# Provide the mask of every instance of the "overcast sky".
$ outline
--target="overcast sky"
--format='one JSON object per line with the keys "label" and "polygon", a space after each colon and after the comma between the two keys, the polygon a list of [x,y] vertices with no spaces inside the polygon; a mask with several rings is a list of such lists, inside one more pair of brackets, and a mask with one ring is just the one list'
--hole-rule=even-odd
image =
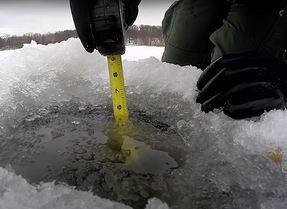
{"label": "overcast sky", "polygon": [[[9,35],[19,35],[30,32],[35,33],[42,33],[59,31],[67,29],[75,29],[70,10],[69,0],[0,0],[0,36]],[[139,8],[140,12],[135,24],[160,25],[166,9],[176,0],[142,0]]]}

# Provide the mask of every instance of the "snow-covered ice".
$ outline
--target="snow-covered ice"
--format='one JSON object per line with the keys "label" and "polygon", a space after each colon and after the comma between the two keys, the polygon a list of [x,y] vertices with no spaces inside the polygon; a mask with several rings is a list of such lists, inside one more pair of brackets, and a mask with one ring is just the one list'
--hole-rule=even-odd
{"label": "snow-covered ice", "polygon": [[[182,67],[160,62],[160,58],[163,51],[162,47],[148,47],[128,46],[127,51],[123,58],[124,73],[131,124],[123,135],[114,131],[112,111],[107,64],[106,58],[96,52],[91,54],[85,52],[78,39],[71,39],[67,41],[45,46],[31,43],[18,50],[0,52],[0,166],[0,209],[84,208],[164,208],[269,208],[285,208],[287,203],[286,164],[287,111],[275,110],[265,114],[257,120],[233,120],[220,112],[207,114],[200,111],[200,105],[195,103],[196,83],[201,71],[191,66]],[[264,154],[274,151],[278,148],[282,150],[282,169]]]}

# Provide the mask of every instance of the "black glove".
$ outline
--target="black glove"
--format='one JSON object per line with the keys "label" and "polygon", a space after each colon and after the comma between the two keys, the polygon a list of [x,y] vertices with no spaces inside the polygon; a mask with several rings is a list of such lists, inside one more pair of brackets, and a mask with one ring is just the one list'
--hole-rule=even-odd
{"label": "black glove", "polygon": [[285,62],[275,58],[267,57],[262,57],[255,54],[247,54],[228,54],[221,57],[215,61],[203,71],[197,83],[197,87],[199,91],[196,101],[197,102],[202,104],[202,111],[207,112],[211,111],[214,109],[222,109],[225,114],[235,119],[239,119],[248,118],[261,115],[264,111],[268,111],[274,109],[281,109],[285,108],[285,98],[287,94],[286,79],[287,81],[287,65]]}
{"label": "black glove", "polygon": [[[93,25],[92,17],[93,13],[93,9],[97,2],[101,1],[99,0],[70,0],[70,5],[73,18],[77,33],[86,51],[92,53],[98,46],[97,40],[95,40],[93,33],[94,23]],[[125,24],[126,28],[134,23],[138,14],[138,6],[140,2],[140,0],[122,0],[122,1],[124,5],[124,10]]]}

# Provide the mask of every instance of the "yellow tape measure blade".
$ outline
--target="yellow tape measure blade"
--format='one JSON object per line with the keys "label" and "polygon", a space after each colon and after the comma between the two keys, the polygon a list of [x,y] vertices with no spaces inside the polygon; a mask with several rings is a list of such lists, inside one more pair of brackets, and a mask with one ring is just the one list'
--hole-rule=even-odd
{"label": "yellow tape measure blade", "polygon": [[111,56],[107,56],[108,62],[109,73],[111,89],[111,92],[113,104],[113,109],[116,123],[117,122],[126,122],[129,120],[128,113],[125,88],[123,72],[121,55],[115,55]]}

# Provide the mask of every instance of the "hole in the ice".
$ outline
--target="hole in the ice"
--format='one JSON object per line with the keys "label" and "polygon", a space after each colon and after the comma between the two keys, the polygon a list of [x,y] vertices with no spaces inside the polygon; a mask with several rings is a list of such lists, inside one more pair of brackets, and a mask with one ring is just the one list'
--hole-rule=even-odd
{"label": "hole in the ice", "polygon": [[161,185],[166,180],[159,180],[170,174],[172,170],[182,166],[184,151],[168,142],[172,140],[180,142],[180,137],[173,131],[169,131],[169,125],[155,120],[150,116],[134,113],[131,119],[133,124],[123,129],[119,129],[111,123],[112,114],[109,108],[87,107],[81,111],[76,107],[48,107],[44,114],[40,114],[32,120],[24,120],[14,132],[6,136],[7,140],[1,150],[1,166],[11,164],[16,173],[27,179],[30,183],[49,182],[54,181],[58,183],[63,182],[76,187],[77,189],[87,191],[92,187],[92,191],[98,196],[123,202],[134,207],[145,205],[148,198],[155,196],[159,197],[169,192]]}

